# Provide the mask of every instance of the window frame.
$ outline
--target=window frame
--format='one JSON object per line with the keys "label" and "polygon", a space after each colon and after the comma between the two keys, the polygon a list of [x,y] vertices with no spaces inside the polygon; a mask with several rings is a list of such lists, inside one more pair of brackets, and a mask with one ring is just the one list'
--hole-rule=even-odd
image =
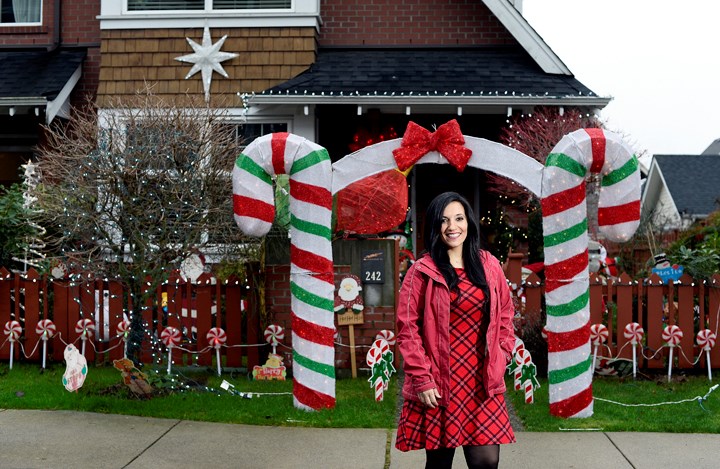
{"label": "window frame", "polygon": [[[44,3],[45,0],[39,0],[39,22],[2,22],[2,17],[0,16],[0,27],[4,28],[11,27],[9,28],[19,27],[38,26],[42,26],[43,23]],[[3,3],[7,2],[12,4],[12,0],[0,0],[0,15],[3,4]]]}
{"label": "window frame", "polygon": [[204,7],[196,9],[159,9],[131,10],[129,4],[133,0],[123,0],[123,14],[132,15],[138,14],[142,15],[169,14],[204,14],[208,13],[225,14],[238,14],[258,12],[267,13],[278,13],[291,12],[295,11],[295,0],[289,0],[290,6],[286,8],[269,8],[235,9],[216,9],[213,6],[215,0],[197,0],[204,2]]}

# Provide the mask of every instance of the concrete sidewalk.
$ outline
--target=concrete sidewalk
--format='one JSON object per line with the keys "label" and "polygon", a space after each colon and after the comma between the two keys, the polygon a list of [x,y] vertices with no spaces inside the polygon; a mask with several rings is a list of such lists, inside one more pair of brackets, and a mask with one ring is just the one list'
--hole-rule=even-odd
{"label": "concrete sidewalk", "polygon": [[[66,411],[0,410],[0,468],[186,468],[209,467],[293,469],[317,468],[344,469],[423,468],[424,451],[402,453],[394,450],[394,432],[381,429],[331,429],[249,426]],[[720,435],[704,434],[615,433],[593,432],[558,432],[550,433],[516,432],[518,444],[504,446],[501,450],[501,468],[594,468],[603,469],[626,468],[674,468],[683,467],[697,469],[720,467],[713,450],[720,445]],[[456,454],[454,468],[466,468],[460,449]]]}

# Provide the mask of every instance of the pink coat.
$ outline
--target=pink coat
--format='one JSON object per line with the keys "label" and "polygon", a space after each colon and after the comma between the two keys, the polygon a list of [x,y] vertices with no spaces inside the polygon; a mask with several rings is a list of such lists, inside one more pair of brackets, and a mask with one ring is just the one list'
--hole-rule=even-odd
{"label": "pink coat", "polygon": [[[418,401],[418,393],[437,387],[441,397],[440,406],[449,394],[449,340],[450,294],[444,278],[429,255],[425,255],[412,265],[405,276],[400,293],[397,315],[397,343],[403,359],[403,367],[405,375],[402,393],[405,399]],[[490,291],[490,320],[486,338],[485,366],[483,372],[483,381],[486,395],[490,397],[505,392],[504,374],[515,343],[515,338],[512,321],[514,309],[505,275],[498,260],[487,251],[482,251],[481,255]]]}

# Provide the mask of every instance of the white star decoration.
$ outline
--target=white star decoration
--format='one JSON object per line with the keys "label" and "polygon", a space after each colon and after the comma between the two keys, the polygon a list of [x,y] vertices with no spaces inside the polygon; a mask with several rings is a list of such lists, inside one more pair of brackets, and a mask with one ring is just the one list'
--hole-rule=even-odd
{"label": "white star decoration", "polygon": [[201,71],[202,79],[206,103],[210,98],[210,88],[213,70],[227,78],[228,75],[220,63],[220,62],[237,57],[240,54],[234,53],[221,52],[220,49],[228,35],[223,36],[218,42],[212,44],[209,27],[205,26],[201,45],[189,38],[185,38],[195,52],[184,56],[176,57],[175,60],[194,64],[184,79],[188,79],[199,71]]}

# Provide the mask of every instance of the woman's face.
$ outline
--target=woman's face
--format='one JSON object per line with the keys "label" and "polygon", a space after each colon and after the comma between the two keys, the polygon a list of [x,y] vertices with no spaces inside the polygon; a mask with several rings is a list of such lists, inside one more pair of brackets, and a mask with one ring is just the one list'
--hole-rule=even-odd
{"label": "woman's face", "polygon": [[447,205],[443,213],[443,218],[441,228],[441,234],[443,242],[448,246],[449,250],[462,249],[462,246],[467,236],[468,223],[464,207],[460,202],[454,201]]}

